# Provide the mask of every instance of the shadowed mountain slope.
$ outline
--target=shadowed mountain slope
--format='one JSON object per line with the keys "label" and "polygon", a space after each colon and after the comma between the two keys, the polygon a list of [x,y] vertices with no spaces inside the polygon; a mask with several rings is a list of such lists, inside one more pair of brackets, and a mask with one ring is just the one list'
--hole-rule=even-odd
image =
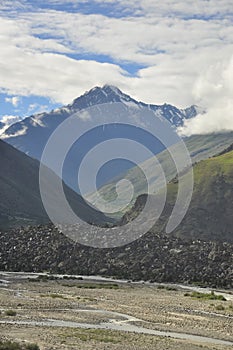
{"label": "shadowed mountain slope", "polygon": [[[36,160],[31,158],[4,142],[0,140],[0,219],[0,228],[2,229],[20,225],[35,224],[50,222],[45,211],[43,205],[40,195],[39,182],[39,162]],[[106,222],[106,217],[102,214],[89,207],[83,199],[64,184],[64,189],[67,199],[76,213],[88,221],[96,221],[97,223]],[[53,177],[54,181],[58,181],[58,177],[48,169],[48,173]],[[57,199],[57,193],[51,193],[54,203]],[[49,193],[49,182],[46,183],[47,179],[45,177],[44,181]]]}

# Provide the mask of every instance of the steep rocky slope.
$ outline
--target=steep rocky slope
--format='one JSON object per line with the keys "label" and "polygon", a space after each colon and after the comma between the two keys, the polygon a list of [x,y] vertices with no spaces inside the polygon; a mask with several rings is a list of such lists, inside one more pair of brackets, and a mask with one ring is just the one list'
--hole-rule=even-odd
{"label": "steep rocky slope", "polygon": [[220,287],[233,288],[233,254],[233,245],[228,243],[208,242],[197,240],[185,240],[160,234],[148,233],[140,239],[126,246],[113,249],[95,249],[76,244],[60,233],[52,225],[30,228],[23,230],[13,230],[7,233],[0,232],[0,270],[17,271],[32,271],[37,272],[48,271],[54,273],[113,276],[117,278],[137,280],[149,280],[160,282],[198,283],[214,287]]}

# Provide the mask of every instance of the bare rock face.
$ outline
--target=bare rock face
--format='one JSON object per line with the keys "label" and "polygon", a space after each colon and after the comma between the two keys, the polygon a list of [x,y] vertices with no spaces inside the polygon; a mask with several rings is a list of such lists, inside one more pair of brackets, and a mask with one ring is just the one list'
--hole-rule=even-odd
{"label": "bare rock face", "polygon": [[152,281],[157,282],[195,283],[212,287],[233,288],[233,244],[221,242],[207,242],[199,240],[188,240],[149,232],[137,241],[122,247],[111,249],[96,249],[80,245],[71,241],[57,230],[52,224],[47,226],[29,227],[25,229],[18,229],[0,233],[0,270],[36,272],[48,271],[52,273],[92,275],[98,275],[109,276],[123,279]]}

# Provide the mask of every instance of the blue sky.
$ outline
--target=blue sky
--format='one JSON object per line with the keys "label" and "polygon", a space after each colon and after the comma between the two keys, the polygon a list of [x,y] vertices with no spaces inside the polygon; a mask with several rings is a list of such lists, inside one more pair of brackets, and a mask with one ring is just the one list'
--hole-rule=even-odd
{"label": "blue sky", "polygon": [[[216,111],[231,104],[232,89],[232,63],[233,51],[232,0],[169,0],[160,1],[154,0],[50,0],[46,1],[12,0],[2,0],[0,6],[0,43],[1,47],[0,58],[0,117],[6,124],[29,115],[46,111],[69,103],[79,95],[97,85],[111,84],[115,85],[136,99],[155,104],[170,103],[180,107],[196,104],[210,109],[214,106],[211,119],[216,119]],[[231,105],[226,112],[232,122],[230,113]],[[191,127],[206,128],[200,124]]]}

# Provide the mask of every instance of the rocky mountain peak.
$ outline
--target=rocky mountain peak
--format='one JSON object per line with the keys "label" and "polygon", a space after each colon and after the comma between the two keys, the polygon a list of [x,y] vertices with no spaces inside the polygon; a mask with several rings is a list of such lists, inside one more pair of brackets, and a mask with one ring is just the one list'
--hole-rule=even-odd
{"label": "rocky mountain peak", "polygon": [[68,107],[72,110],[78,110],[90,107],[94,105],[107,103],[132,101],[136,103],[138,103],[129,96],[125,94],[118,88],[112,85],[105,85],[102,87],[97,86],[86,92],[82,95],[74,100]]}

